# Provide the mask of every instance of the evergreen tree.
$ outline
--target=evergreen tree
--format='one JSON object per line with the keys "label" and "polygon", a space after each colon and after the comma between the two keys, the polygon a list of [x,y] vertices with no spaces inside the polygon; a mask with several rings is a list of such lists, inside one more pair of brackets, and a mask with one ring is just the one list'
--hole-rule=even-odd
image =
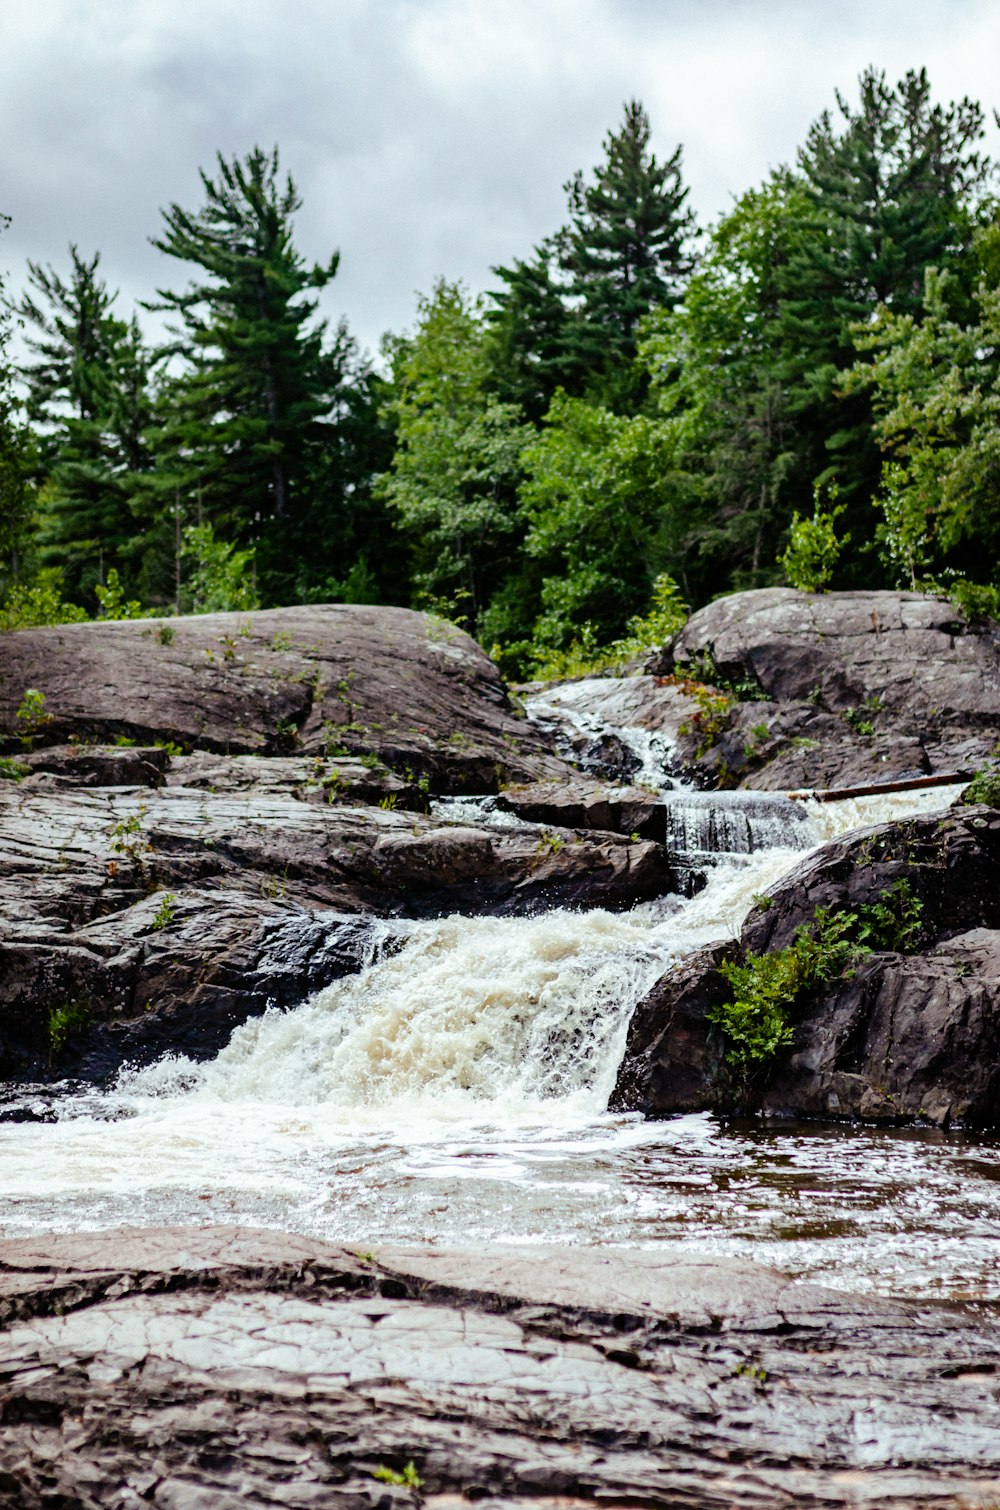
{"label": "evergreen tree", "polygon": [[[34,501],[34,491],[29,480],[34,461],[33,439],[23,419],[15,391],[15,372],[7,354],[12,320],[4,298],[4,283],[0,276],[0,602],[5,601],[10,589],[24,580],[31,541]],[[0,215],[0,231],[9,223],[8,217]]]}
{"label": "evergreen tree", "polygon": [[[867,394],[856,386],[843,392],[843,376],[856,359],[855,335],[881,304],[903,314],[920,308],[926,267],[950,264],[958,273],[969,268],[979,199],[991,170],[976,146],[983,134],[982,110],[969,99],[944,107],[933,103],[926,71],[910,72],[892,89],[882,73],[870,68],[861,76],[859,105],[855,108],[837,94],[839,121],[825,112],[811,128],[798,158],[807,201],[796,251],[784,270],[782,319],[784,330],[783,380],[801,435],[813,437],[807,471],[820,482],[836,477],[851,525],[863,539],[868,503],[878,483],[880,465]],[[856,556],[849,577],[858,583],[877,579],[874,564]],[[954,292],[969,291],[967,277],[957,277]]]}
{"label": "evergreen tree", "polygon": [[40,433],[39,553],[43,565],[60,569],[70,596],[91,594],[110,568],[122,568],[133,545],[134,519],[130,504],[133,481],[150,461],[140,438],[148,407],[139,394],[148,384],[148,355],[144,352],[138,326],[116,318],[112,309],[117,297],[98,274],[99,252],[88,261],[71,245],[71,273],[66,280],[52,268],[29,262],[29,290],[17,308],[28,328],[26,343],[35,358],[21,369],[28,388],[28,412]]}
{"label": "evergreen tree", "polygon": [[[344,378],[349,345],[343,330],[327,345],[325,322],[316,318],[317,300],[305,296],[324,287],[336,273],[340,254],[309,268],[294,245],[292,218],[302,202],[291,175],[280,178],[278,152],[255,148],[242,160],[217,156],[217,175],[200,172],[205,204],[193,214],[174,204],[164,213],[165,229],[152,243],[165,254],[198,267],[204,275],[181,293],[160,290],[155,308],[178,316],[176,349],[187,365],[167,389],[168,411],[156,448],[192,521],[209,523],[243,545],[259,540],[258,565],[265,602],[285,595],[295,571],[289,545],[308,517],[323,452],[336,443],[334,406]],[[311,549],[326,557],[325,542],[314,538]]]}
{"label": "evergreen tree", "polygon": [[650,122],[641,103],[627,102],[622,126],[606,138],[604,162],[595,169],[591,183],[579,171],[565,187],[569,197],[570,223],[561,236],[561,258],[579,314],[571,335],[580,361],[592,370],[603,370],[609,377],[627,367],[635,356],[639,322],[655,308],[670,308],[677,302],[692,264],[689,245],[694,231],[694,217],[685,204],[688,192],[681,179],[681,146],[662,164],[649,150]]}
{"label": "evergreen tree", "polygon": [[579,393],[587,377],[586,369],[581,368],[573,337],[574,316],[568,308],[565,281],[559,273],[557,245],[551,240],[540,243],[529,261],[517,260],[511,266],[492,269],[505,286],[491,295],[492,307],[487,312],[492,334],[487,353],[499,398],[518,405],[532,422],[539,423],[558,388]]}
{"label": "evergreen tree", "polygon": [[491,323],[496,334],[490,357],[499,396],[520,406],[537,423],[558,389],[625,409],[636,408],[643,385],[632,369],[639,323],[653,310],[675,305],[692,265],[691,243],[696,229],[681,176],[681,147],[663,164],[649,151],[650,123],[641,103],[626,103],[623,125],[605,139],[605,158],[588,180],[581,170],[567,184],[569,223],[534,249],[532,259],[493,269],[505,287],[493,294]]}

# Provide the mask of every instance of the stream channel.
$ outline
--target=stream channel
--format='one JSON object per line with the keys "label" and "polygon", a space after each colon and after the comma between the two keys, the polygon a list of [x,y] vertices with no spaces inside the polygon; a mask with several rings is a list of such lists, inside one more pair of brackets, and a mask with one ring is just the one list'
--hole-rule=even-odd
{"label": "stream channel", "polygon": [[[641,763],[635,779],[666,787],[671,841],[705,869],[708,884],[693,897],[668,896],[625,912],[555,910],[524,918],[444,918],[376,929],[366,967],[289,1012],[271,1011],[239,1028],[216,1059],[202,1065],[171,1057],[141,1071],[123,1071],[114,1089],[55,1095],[55,1121],[0,1124],[0,1237],[142,1225],[234,1223],[296,1231],[367,1249],[388,1241],[478,1248],[493,1242],[601,1244],[747,1257],[842,1289],[931,1298],[1000,1300],[1000,1140],[916,1129],[723,1123],[707,1113],[654,1121],[606,1112],[634,1005],[671,964],[705,942],[736,935],[749,906],[812,848],[847,829],[947,806],[959,789],[935,789],[825,804],[795,805],[757,793],[714,799],[688,790],[667,775],[670,753],[655,734],[614,729]],[[485,798],[438,802],[437,816],[461,822],[516,822]],[[571,715],[577,733],[607,734],[583,713]],[[551,725],[555,710],[537,701],[530,714]]]}

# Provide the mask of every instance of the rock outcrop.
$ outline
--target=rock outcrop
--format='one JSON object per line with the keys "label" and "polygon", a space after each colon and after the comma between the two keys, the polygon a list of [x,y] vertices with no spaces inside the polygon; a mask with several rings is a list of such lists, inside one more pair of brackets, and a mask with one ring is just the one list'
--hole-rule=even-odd
{"label": "rock outcrop", "polygon": [[956,770],[972,770],[991,754],[1000,738],[1000,624],[968,624],[949,601],[906,592],[805,593],[777,587],[732,595],[700,609],[671,644],[647,663],[647,671],[716,684],[732,701],[706,739],[704,709],[681,744],[687,767],[706,785],[739,785],[767,790],[851,786]]}
{"label": "rock outcrop", "polygon": [[1000,1325],[992,1315],[845,1295],[732,1260],[678,1261],[661,1253],[533,1248],[451,1253],[435,1249],[353,1251],[271,1232],[211,1227],[105,1233],[0,1244],[0,1500],[13,1510],[59,1505],[80,1510],[242,1510],[248,1507],[554,1506],[697,1506],[712,1510],[843,1505],[898,1510],[985,1504],[1000,1495],[1000,1435],[996,1430],[996,1377],[1000,1369]]}
{"label": "rock outcrop", "polygon": [[[663,845],[617,833],[516,823],[494,829],[440,820],[393,806],[331,804],[321,775],[306,785],[294,761],[244,758],[215,773],[220,757],[169,757],[162,788],[84,787],[45,772],[0,787],[0,1074],[107,1073],[125,1058],[143,1060],[170,1047],[199,1055],[221,1048],[237,1022],[273,1003],[290,1006],[362,961],[356,942],[367,935],[350,916],[419,918],[447,913],[518,913],[544,906],[625,906],[672,889],[673,873]],[[173,785],[177,763],[181,778],[213,774],[222,789]],[[53,1052],[50,1023],[67,1012],[74,1028]]]}
{"label": "rock outcrop", "polygon": [[[85,742],[112,743],[119,737],[150,745],[161,740],[180,747],[229,754],[294,754],[375,758],[401,775],[425,779],[433,791],[495,791],[499,781],[542,779],[567,773],[526,719],[515,716],[493,663],[469,636],[442,620],[401,608],[328,605],[150,620],[72,624],[5,634],[0,672],[0,743],[16,753],[21,737],[29,734],[36,746],[62,744],[71,736]],[[28,688],[45,700],[18,718]]]}
{"label": "rock outcrop", "polygon": [[740,943],[703,950],[658,983],[636,1009],[612,1106],[663,1114],[726,1103],[725,1042],[709,1016],[732,994],[718,967],[722,960],[788,947],[801,927],[813,925],[818,907],[840,914],[876,904],[902,880],[920,905],[917,950],[886,949],[863,956],[846,976],[837,976],[807,1002],[798,1004],[792,1047],[778,1058],[758,1092],[759,1107],[771,1114],[894,1122],[917,1118],[941,1126],[995,1126],[1000,1120],[1000,813],[984,807],[958,807],[947,813],[859,830],[824,846],[775,887],[767,905],[754,909],[743,928]]}
{"label": "rock outcrop", "polygon": [[8,752],[0,795],[0,1075],[107,1075],[125,1058],[142,1061],[169,1048],[196,1055],[218,1050],[237,1023],[271,1003],[292,1005],[367,958],[373,918],[417,918],[447,913],[522,912],[543,906],[627,906],[676,883],[663,843],[647,840],[642,793],[634,813],[618,804],[602,832],[589,792],[544,823],[430,817],[435,793],[487,794],[514,783],[573,785],[576,774],[508,698],[493,664],[467,635],[437,618],[401,609],[336,605],[174,619],[76,624],[4,635],[0,675],[0,747]]}

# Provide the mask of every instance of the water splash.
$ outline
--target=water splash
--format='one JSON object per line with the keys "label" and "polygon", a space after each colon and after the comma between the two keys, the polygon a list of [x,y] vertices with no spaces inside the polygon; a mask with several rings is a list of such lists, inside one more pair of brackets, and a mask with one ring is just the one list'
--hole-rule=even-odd
{"label": "water splash", "polygon": [[674,774],[680,761],[675,737],[669,727],[655,727],[655,712],[645,705],[642,684],[651,679],[603,677],[559,684],[525,698],[525,709],[530,719],[549,733],[560,753],[575,759],[574,739],[591,744],[609,738],[620,742],[630,754],[634,765],[630,781],[656,789],[687,788],[690,784]]}

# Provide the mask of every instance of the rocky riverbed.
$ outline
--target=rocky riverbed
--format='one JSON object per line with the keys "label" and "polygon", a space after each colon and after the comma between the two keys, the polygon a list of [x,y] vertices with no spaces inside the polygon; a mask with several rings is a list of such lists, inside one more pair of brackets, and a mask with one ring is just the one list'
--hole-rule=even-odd
{"label": "rocky riverbed", "polygon": [[[719,967],[787,949],[822,916],[868,918],[905,881],[908,922],[797,1001],[792,1040],[752,1082],[753,1106],[779,1117],[996,1129],[1000,1115],[1000,811],[951,803],[1000,738],[1000,630],[957,622],[949,605],[908,594],[805,595],[774,589],[713,603],[634,677],[601,677],[510,695],[482,650],[452,625],[404,610],[337,606],[26,630],[0,640],[0,1067],[16,1229],[40,1235],[0,1245],[0,1504],[205,1510],[237,1505],[545,1504],[978,1506],[998,1498],[996,1313],[985,1275],[993,1229],[982,1198],[962,1216],[977,1257],[950,1306],[899,1299],[834,1293],[732,1257],[755,1223],[753,1203],[733,1207],[727,1256],[695,1240],[712,1205],[751,1183],[758,1156],[748,1145],[737,1177],[686,1156],[684,1140],[636,1150],[628,1212],[600,1213],[620,1198],[633,1112],[663,1116],[743,1104],[717,1010],[733,993]],[[880,788],[927,779],[951,783],[915,798],[819,806],[783,795],[786,788]],[[203,1224],[256,1209],[277,1225],[357,1235],[357,1245]],[[831,1223],[798,1223],[810,1242],[865,1241],[843,1209]],[[917,1228],[880,1207],[879,1250]],[[780,1252],[780,1176],[769,1187],[770,1252]],[[571,1246],[545,1247],[554,1201]],[[988,1193],[995,1163],[965,1157]],[[43,1236],[33,1201],[68,1233]],[[528,1251],[492,1245],[505,1232],[530,1239]]]}

